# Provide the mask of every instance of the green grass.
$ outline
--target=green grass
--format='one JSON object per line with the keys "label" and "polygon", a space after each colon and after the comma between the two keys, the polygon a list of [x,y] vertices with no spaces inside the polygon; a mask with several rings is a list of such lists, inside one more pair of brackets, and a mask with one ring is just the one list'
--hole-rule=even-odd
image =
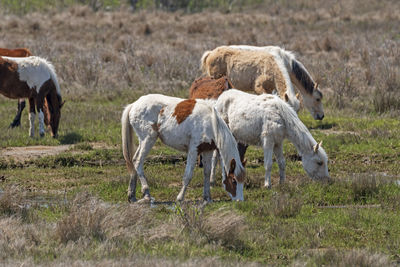
{"label": "green grass", "polygon": [[[367,261],[375,259],[373,255],[387,255],[390,260],[400,261],[398,237],[400,233],[400,187],[395,183],[399,178],[400,146],[399,121],[381,116],[351,117],[341,113],[332,114],[321,122],[312,120],[308,113],[302,112],[301,117],[317,140],[323,140],[323,145],[329,157],[330,174],[334,179],[332,183],[313,182],[306,176],[294,146],[286,141],[284,147],[287,163],[287,180],[285,186],[278,185],[279,177],[277,165],[273,165],[272,174],[273,188],[269,190],[263,188],[264,173],[262,149],[250,146],[246,156],[248,160],[244,197],[246,201],[242,203],[232,203],[222,188],[220,179],[212,190],[212,196],[215,201],[203,210],[190,205],[181,214],[172,206],[160,204],[149,211],[152,215],[146,225],[141,226],[138,237],[109,239],[105,230],[83,226],[82,240],[90,240],[91,245],[73,251],[70,258],[94,260],[104,257],[116,260],[128,257],[133,253],[184,261],[193,258],[217,257],[223,262],[257,262],[283,265],[303,261],[316,264],[340,264],[342,258]],[[74,213],[75,197],[83,192],[87,192],[110,205],[126,205],[126,195],[129,179],[120,148],[120,114],[125,103],[123,98],[116,97],[106,103],[95,97],[82,103],[69,100],[63,110],[59,140],[48,137],[31,139],[27,135],[27,114],[23,115],[21,128],[3,131],[0,135],[0,147],[18,146],[74,144],[69,151],[56,155],[19,162],[4,158],[0,161],[1,173],[6,179],[0,186],[6,192],[14,188],[24,193],[20,196],[21,203],[31,203],[32,208],[22,214],[18,208],[6,209],[24,218],[23,223],[34,222],[60,223]],[[180,189],[186,156],[157,142],[145,164],[145,173],[149,182],[151,193],[155,200],[168,203],[174,201]],[[25,248],[26,256],[34,258],[36,263],[51,262],[59,251],[53,247],[65,246],[51,236],[37,237],[41,244],[33,250]],[[242,230],[235,235],[223,232],[218,234],[211,232],[209,220],[221,214],[220,208],[229,211],[230,216],[244,216],[244,221],[238,224]],[[197,168],[186,195],[186,200],[201,200],[203,187],[202,169]],[[0,112],[5,115],[0,127],[6,129],[13,116],[14,103],[1,99]],[[175,226],[159,237],[159,229],[163,224]],[[92,141],[106,144],[105,148],[93,148]],[[100,222],[107,212],[89,215],[99,217]],[[105,231],[99,240],[95,231]],[[151,236],[143,237],[148,231],[158,233]],[[20,257],[12,252],[8,259]],[[141,198],[139,182],[137,197]],[[75,246],[81,246],[78,240]]]}

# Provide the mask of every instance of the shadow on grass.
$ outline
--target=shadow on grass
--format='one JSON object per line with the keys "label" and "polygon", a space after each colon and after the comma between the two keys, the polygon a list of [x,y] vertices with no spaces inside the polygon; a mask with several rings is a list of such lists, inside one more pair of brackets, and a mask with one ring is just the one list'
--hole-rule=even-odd
{"label": "shadow on grass", "polygon": [[68,133],[65,135],[60,137],[59,139],[61,144],[74,144],[79,142],[82,141],[82,136],[80,134],[72,132],[73,133]]}
{"label": "shadow on grass", "polygon": [[332,122],[334,123],[327,123],[321,122],[317,124],[317,125],[309,127],[311,129],[319,129],[323,130],[330,129],[338,125],[336,124],[338,123]]}

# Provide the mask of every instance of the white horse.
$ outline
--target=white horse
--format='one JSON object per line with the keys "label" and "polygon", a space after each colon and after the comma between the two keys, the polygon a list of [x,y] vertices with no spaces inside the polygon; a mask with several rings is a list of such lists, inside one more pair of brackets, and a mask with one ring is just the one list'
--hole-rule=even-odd
{"label": "white horse", "polygon": [[271,187],[272,154],[275,154],[279,168],[280,178],[280,183],[283,183],[285,179],[285,160],[283,154],[283,141],[287,137],[295,146],[302,158],[303,167],[307,173],[314,180],[329,179],[328,164],[328,158],[324,150],[321,146],[322,142],[318,144],[290,106],[276,96],[267,94],[257,95],[250,94],[234,89],[226,91],[219,96],[215,106],[229,127],[238,142],[253,145],[262,146],[264,151],[264,166],[266,171],[265,178],[265,186],[269,188]]}
{"label": "white horse", "polygon": [[[245,170],[241,163],[236,142],[225,122],[221,119],[209,100],[188,100],[156,94],[150,94],[139,98],[136,102],[129,105],[124,109],[122,117],[122,145],[123,153],[131,179],[128,191],[128,200],[132,202],[137,201],[135,196],[137,175],[141,183],[144,200],[150,200],[149,186],[143,171],[143,164],[145,158],[158,138],[165,144],[175,149],[187,152],[187,163],[183,178],[183,186],[177,198],[178,201],[182,201],[188,185],[192,178],[198,154],[202,154],[204,169],[204,187],[203,196],[206,201],[211,201],[210,188],[211,158],[214,150],[218,149],[222,159],[224,168],[230,178],[222,183],[233,200],[243,200],[243,185],[245,174]],[[134,131],[139,139],[139,145],[134,155],[135,146],[133,138]]]}

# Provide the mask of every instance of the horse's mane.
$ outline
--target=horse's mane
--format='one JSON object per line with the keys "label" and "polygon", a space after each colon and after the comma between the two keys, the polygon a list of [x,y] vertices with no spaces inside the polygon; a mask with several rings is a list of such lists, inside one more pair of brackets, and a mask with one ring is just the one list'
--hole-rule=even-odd
{"label": "horse's mane", "polygon": [[297,60],[294,53],[292,52],[276,46],[267,46],[269,47],[264,47],[271,53],[277,53],[282,59],[283,57],[286,67],[292,71],[295,77],[299,82],[305,89],[309,94],[313,94],[315,84],[310,74],[307,70],[302,63]]}

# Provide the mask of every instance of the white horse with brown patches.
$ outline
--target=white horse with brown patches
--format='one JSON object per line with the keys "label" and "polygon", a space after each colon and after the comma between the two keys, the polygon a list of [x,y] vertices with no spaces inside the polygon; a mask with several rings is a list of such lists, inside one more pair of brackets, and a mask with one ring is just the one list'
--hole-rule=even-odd
{"label": "white horse with brown patches", "polygon": [[240,46],[222,46],[210,51],[206,51],[201,58],[201,68],[209,75],[213,77],[219,77],[225,75],[229,78],[235,88],[244,91],[254,91],[259,94],[264,93],[272,93],[275,89],[282,99],[286,100],[297,112],[299,108],[299,104],[294,92],[293,83],[295,84],[302,96],[304,106],[308,109],[315,120],[322,120],[324,116],[323,106],[321,101],[323,96],[317,85],[312,78],[301,62],[297,61],[294,54],[279,47],[274,46],[258,47],[242,45]]}
{"label": "white horse with brown patches", "polygon": [[[143,164],[146,157],[158,138],[165,144],[175,149],[187,152],[187,162],[183,178],[183,186],[177,198],[178,202],[184,200],[185,191],[192,178],[198,154],[203,155],[204,175],[204,187],[203,196],[206,201],[211,201],[210,186],[211,160],[214,149],[219,150],[225,170],[228,174],[228,178],[223,183],[232,200],[243,200],[243,185],[245,170],[241,163],[236,142],[225,122],[221,119],[213,107],[211,102],[207,100],[188,100],[156,94],[150,94],[139,98],[136,102],[129,105],[124,109],[122,117],[122,145],[123,153],[131,179],[128,191],[128,200],[132,202],[136,201],[136,188],[137,176],[140,180],[145,201],[150,199],[149,187],[143,171]],[[134,131],[139,139],[139,145],[136,150],[133,136]],[[236,178],[232,178],[233,174]]]}
{"label": "white horse with brown patches", "polygon": [[52,137],[57,137],[59,122],[61,114],[62,100],[60,88],[54,68],[49,62],[41,58],[32,56],[24,58],[12,57],[0,57],[0,93],[7,97],[16,99],[29,98],[30,110],[29,116],[30,124],[29,135],[33,138],[35,134],[34,125],[36,111],[38,112],[39,128],[39,133],[42,138],[45,132],[44,121],[44,103],[46,98],[49,111],[46,119],[49,123],[51,130]]}
{"label": "white horse with brown patches", "polygon": [[234,89],[230,89],[221,94],[218,99],[215,106],[228,126],[238,142],[262,147],[264,151],[264,166],[266,171],[265,178],[265,187],[271,188],[271,182],[272,155],[275,154],[278,163],[281,183],[285,181],[285,160],[283,154],[283,142],[285,138],[289,139],[295,146],[302,158],[303,167],[307,174],[313,179],[319,180],[324,179],[329,179],[328,164],[328,158],[323,148],[314,139],[306,127],[301,121],[294,110],[277,96],[267,94],[257,95],[250,94]]}
{"label": "white horse with brown patches", "polygon": [[[0,48],[0,56],[15,57],[26,57],[33,56],[29,49],[25,48],[18,48],[14,49]],[[19,99],[18,102],[18,106],[17,113],[13,121],[10,125],[9,127],[12,128],[19,126],[20,126],[20,122],[23,109],[24,110],[26,103],[25,104],[25,99]]]}

